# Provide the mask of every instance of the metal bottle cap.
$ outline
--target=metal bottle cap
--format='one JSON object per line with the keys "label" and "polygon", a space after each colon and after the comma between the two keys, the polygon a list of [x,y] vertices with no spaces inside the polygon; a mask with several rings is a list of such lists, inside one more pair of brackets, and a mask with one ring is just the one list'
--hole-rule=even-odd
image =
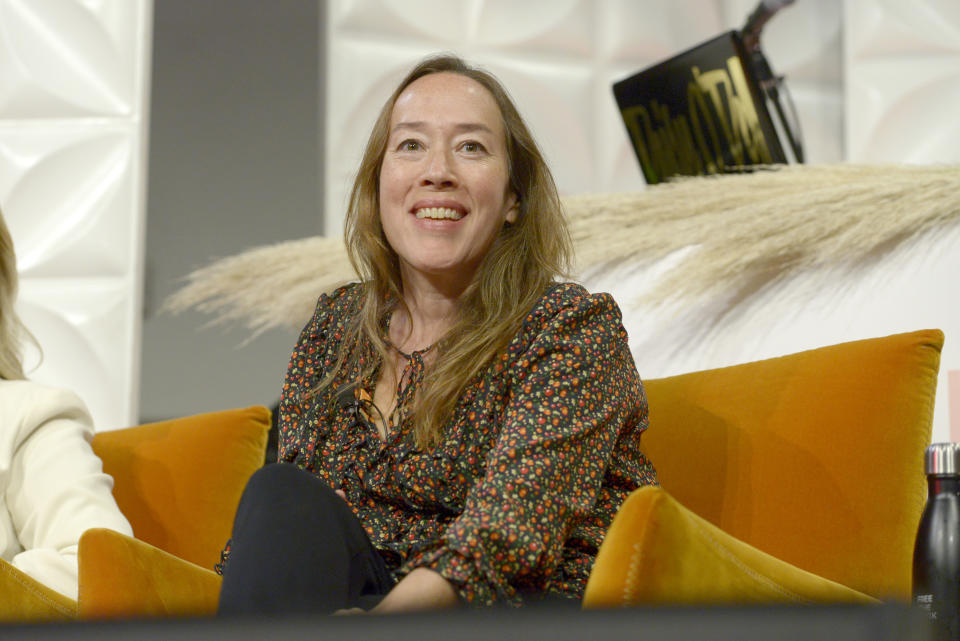
{"label": "metal bottle cap", "polygon": [[927,475],[951,475],[960,474],[960,446],[955,443],[935,443],[928,446],[925,451],[925,471]]}

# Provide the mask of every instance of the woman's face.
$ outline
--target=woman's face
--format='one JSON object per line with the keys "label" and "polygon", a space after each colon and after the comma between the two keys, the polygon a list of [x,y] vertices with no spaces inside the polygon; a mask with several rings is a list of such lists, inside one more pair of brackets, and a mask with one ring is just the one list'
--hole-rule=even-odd
{"label": "woman's face", "polygon": [[466,76],[446,72],[427,75],[415,81],[400,94],[392,110],[386,151],[381,166],[379,196],[381,221],[386,238],[399,257],[404,287],[416,286],[425,279],[437,285],[462,289],[466,287],[505,221],[514,222],[517,216],[516,197],[509,192],[508,159],[502,117],[494,98],[483,86]]}

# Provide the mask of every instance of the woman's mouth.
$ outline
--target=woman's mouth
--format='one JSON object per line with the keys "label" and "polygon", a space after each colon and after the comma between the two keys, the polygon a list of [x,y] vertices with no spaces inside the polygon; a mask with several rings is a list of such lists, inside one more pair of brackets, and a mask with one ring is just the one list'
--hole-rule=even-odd
{"label": "woman's mouth", "polygon": [[459,211],[453,209],[442,207],[428,207],[417,210],[415,214],[417,219],[448,220],[458,221],[465,215]]}

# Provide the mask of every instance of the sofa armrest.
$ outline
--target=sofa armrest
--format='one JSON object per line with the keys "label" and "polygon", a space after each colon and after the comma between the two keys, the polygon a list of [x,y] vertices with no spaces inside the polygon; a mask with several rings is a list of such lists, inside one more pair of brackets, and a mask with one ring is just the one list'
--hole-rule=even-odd
{"label": "sofa armrest", "polygon": [[79,584],[78,613],[80,619],[157,617],[172,616],[182,617],[212,615],[216,613],[221,579],[216,573],[179,558],[147,543],[107,529],[95,528],[84,532],[79,545]]}
{"label": "sofa armrest", "polygon": [[20,623],[70,620],[77,617],[77,602],[42,584],[4,560],[0,559],[0,623]]}
{"label": "sofa armrest", "polygon": [[729,535],[683,506],[660,487],[647,486],[634,491],[623,504],[609,530],[599,552],[586,589],[583,606],[591,608],[657,604],[830,603],[876,603],[875,599],[837,583],[817,576],[773,557]]}

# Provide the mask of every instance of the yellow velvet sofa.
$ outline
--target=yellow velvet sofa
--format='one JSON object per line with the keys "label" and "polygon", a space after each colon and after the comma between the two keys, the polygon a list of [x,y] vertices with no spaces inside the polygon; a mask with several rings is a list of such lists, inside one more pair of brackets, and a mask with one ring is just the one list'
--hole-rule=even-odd
{"label": "yellow velvet sofa", "polygon": [[[921,456],[930,439],[933,404],[943,333],[935,329],[842,344],[737,366],[645,381],[652,420],[643,445],[659,471],[661,486],[636,490],[621,508],[601,548],[585,594],[584,607],[595,608],[671,603],[866,602],[909,598],[912,545],[926,495]],[[94,447],[115,480],[115,496],[133,526],[136,540],[107,530],[89,530],[80,541],[79,601],[66,600],[4,564],[0,573],[0,619],[12,621],[89,618],[210,615],[215,611],[220,579],[212,570],[231,528],[232,516],[247,478],[262,462],[270,416],[265,407],[208,414],[96,435]]]}
{"label": "yellow velvet sofa", "polygon": [[646,381],[651,424],[642,444],[657,468],[662,487],[637,490],[620,509],[600,550],[586,590],[584,606],[599,607],[668,603],[837,602],[906,601],[910,596],[913,545],[926,494],[922,454],[930,439],[938,370],[944,335],[940,330],[927,330],[847,343],[736,366]]}
{"label": "yellow velvet sofa", "polygon": [[114,617],[185,616],[215,612],[220,579],[212,570],[229,535],[235,510],[248,477],[263,464],[271,413],[261,406],[205,414],[96,434],[92,448],[103,460],[104,470],[114,478],[114,497],[130,522],[136,539],[103,529],[87,530],[79,544],[79,594],[76,602],[40,584],[7,563],[0,560],[0,622],[26,622]]}

